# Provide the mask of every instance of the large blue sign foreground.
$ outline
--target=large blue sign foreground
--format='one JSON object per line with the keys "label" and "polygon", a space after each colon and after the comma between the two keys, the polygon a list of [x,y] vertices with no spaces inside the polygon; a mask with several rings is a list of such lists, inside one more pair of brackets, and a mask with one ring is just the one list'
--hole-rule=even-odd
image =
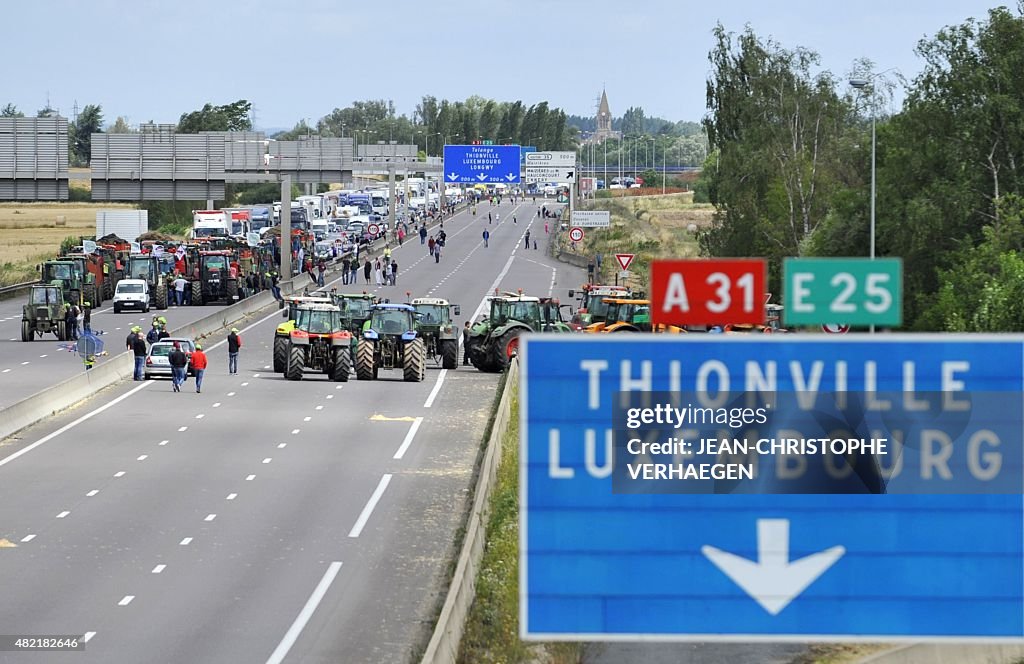
{"label": "large blue sign foreground", "polygon": [[520,145],[445,145],[443,155],[444,181],[450,183],[494,184],[498,183],[513,184],[520,182],[521,162]]}
{"label": "large blue sign foreground", "polygon": [[[1024,337],[894,335],[835,338],[808,336],[707,337],[531,335],[522,346],[521,437],[521,632],[526,639],[840,640],[861,637],[883,640],[950,638],[989,640],[1024,640],[1024,506],[1019,487],[1021,433],[1019,424],[1024,386]],[[866,411],[878,410],[881,425],[870,424],[871,433],[907,448],[906,463],[884,468],[891,475],[913,475],[909,493],[668,493],[613,490],[613,477],[620,475],[619,428],[612,420],[618,392],[704,393],[716,399],[729,392],[796,392],[802,400],[818,392],[863,398]],[[885,428],[883,393],[901,395],[905,412],[919,412],[919,422]],[[1006,417],[978,408],[973,418],[956,415],[972,398],[978,404],[996,394]],[[1008,472],[1012,482],[996,481]]]}

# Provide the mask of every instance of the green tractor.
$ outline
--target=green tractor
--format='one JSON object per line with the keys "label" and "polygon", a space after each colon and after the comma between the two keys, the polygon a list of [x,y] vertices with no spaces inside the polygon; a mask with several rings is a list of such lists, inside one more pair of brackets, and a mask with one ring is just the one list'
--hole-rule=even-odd
{"label": "green tractor", "polygon": [[334,304],[329,296],[307,296],[292,296],[284,298],[283,316],[287,321],[276,327],[273,345],[273,370],[277,373],[283,373],[286,369],[289,356],[289,347],[292,331],[296,329],[296,319],[299,308],[304,305],[318,304],[329,305]]}
{"label": "green tractor", "polygon": [[434,359],[435,363],[440,363],[444,369],[458,369],[458,328],[451,318],[460,315],[460,306],[450,304],[447,300],[436,298],[416,298],[411,303],[417,313],[416,328],[424,342],[427,357]]}
{"label": "green tractor", "polygon": [[415,319],[416,310],[409,304],[378,304],[371,307],[370,318],[366,321],[356,349],[355,369],[358,380],[377,380],[379,369],[402,369],[405,382],[419,382],[425,379],[426,350],[424,340],[418,336]]}
{"label": "green tractor", "polygon": [[44,284],[57,286],[61,291],[64,301],[70,304],[81,306],[86,302],[95,303],[96,292],[95,283],[86,283],[86,274],[80,262],[68,259],[49,260],[40,265],[41,280]]}
{"label": "green tractor", "polygon": [[378,298],[373,295],[365,293],[359,294],[346,294],[334,292],[331,296],[335,305],[341,310],[343,324],[354,335],[359,337],[366,321],[370,318],[372,306],[377,302]]}
{"label": "green tractor", "polygon": [[128,257],[125,278],[144,280],[148,282],[152,305],[158,309],[165,310],[168,306],[168,285],[161,268],[161,258],[148,254],[133,254]]}
{"label": "green tractor", "polygon": [[38,285],[32,286],[29,298],[29,302],[23,306],[23,311],[21,331],[21,338],[23,342],[33,341],[36,336],[41,337],[46,333],[53,332],[58,340],[64,341],[68,340],[70,331],[66,328],[64,299],[60,288],[56,285]]}
{"label": "green tractor", "polygon": [[287,361],[284,372],[286,380],[302,380],[304,370],[320,371],[327,374],[332,381],[347,382],[351,369],[351,355],[350,348],[353,338],[350,332],[343,327],[339,308],[331,304],[312,303],[306,302],[297,307],[294,328],[290,331],[287,349]]}
{"label": "green tractor", "polygon": [[520,335],[531,332],[571,332],[573,327],[563,321],[560,312],[561,306],[557,300],[550,298],[541,298],[512,293],[490,297],[490,316],[472,326],[468,343],[469,359],[478,370],[488,372],[500,372],[506,369],[511,359],[518,351]]}

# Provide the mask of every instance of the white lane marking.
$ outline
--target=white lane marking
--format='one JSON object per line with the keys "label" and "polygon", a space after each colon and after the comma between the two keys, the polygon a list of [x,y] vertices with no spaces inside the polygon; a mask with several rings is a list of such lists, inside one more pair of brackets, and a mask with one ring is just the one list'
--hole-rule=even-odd
{"label": "white lane marking", "polygon": [[424,408],[430,408],[432,405],[440,390],[446,376],[448,369],[442,369],[439,373],[436,382],[424,404]]}
{"label": "white lane marking", "polygon": [[248,385],[250,383],[246,382],[244,382],[240,384],[242,385],[240,386],[244,387]]}
{"label": "white lane marking", "polygon": [[182,539],[179,543],[179,545],[183,546],[187,546],[188,545],[193,541],[193,537],[187,537]]}
{"label": "white lane marking", "polygon": [[70,514],[70,511],[63,511],[56,515],[56,518],[60,519],[64,518]]}
{"label": "white lane marking", "polygon": [[30,362],[29,361],[25,361],[21,363],[22,366],[30,364]]}
{"label": "white lane marking", "polygon": [[186,426],[181,426],[183,427],[179,427],[178,431],[181,432],[187,431],[188,427]]}
{"label": "white lane marking", "polygon": [[296,435],[296,434],[300,433],[301,430],[299,429],[295,429],[291,431],[292,435]]}
{"label": "white lane marking", "polygon": [[2,373],[7,373],[11,371],[11,369],[7,368],[2,371]]}
{"label": "white lane marking", "polygon": [[160,446],[166,446],[169,442],[169,440],[164,440],[157,444]]}
{"label": "white lane marking", "polygon": [[265,370],[270,370],[271,368],[271,366],[269,365],[267,365],[262,368]]}
{"label": "white lane marking", "polygon": [[216,517],[216,514],[208,514],[204,519],[204,521],[209,522],[213,521]]}
{"label": "white lane marking", "polygon": [[40,359],[48,357],[47,356],[47,354],[39,355]]}
{"label": "white lane marking", "polygon": [[155,574],[159,574],[166,568],[166,564],[157,564],[153,569],[151,573]]}
{"label": "white lane marking", "polygon": [[277,445],[278,449],[282,449],[286,447],[287,445],[287,443],[283,443],[283,442]]}
{"label": "white lane marking", "polygon": [[34,534],[30,534],[19,540],[23,543],[26,543],[31,541],[37,536]]}
{"label": "white lane marking", "polygon": [[126,606],[132,602],[135,596],[131,595],[125,595],[118,603],[119,606]]}
{"label": "white lane marking", "polygon": [[212,406],[213,408],[217,408],[221,406],[221,402],[215,402]]}
{"label": "white lane marking", "polygon": [[423,417],[417,417],[414,421],[406,435],[400,447],[396,452],[392,459],[398,460],[402,459],[405,454],[424,419]]}
{"label": "white lane marking", "polygon": [[303,421],[306,422],[308,422],[312,420],[311,416],[306,416]]}
{"label": "white lane marking", "polygon": [[264,464],[269,464],[272,460],[272,458],[271,458],[267,457],[269,458],[264,458],[262,462]]}
{"label": "white lane marking", "polygon": [[137,461],[143,461],[148,458],[148,455],[140,455],[137,459]]}
{"label": "white lane marking", "polygon": [[342,565],[340,561],[332,562],[297,617],[267,661],[267,664],[280,664],[285,658],[327,592]]}
{"label": "white lane marking", "polygon": [[367,503],[364,507],[358,519],[348,535],[351,538],[358,538],[374,509],[390,482],[392,474],[384,474],[375,490]]}
{"label": "white lane marking", "polygon": [[201,419],[205,417],[205,415],[203,414],[197,414],[195,417],[195,419]]}
{"label": "white lane marking", "polygon": [[260,374],[258,373],[254,373],[252,376],[252,378],[259,378],[260,376]]}
{"label": "white lane marking", "polygon": [[87,643],[96,635],[96,631],[87,631],[83,636],[83,642]]}
{"label": "white lane marking", "polygon": [[93,490],[89,491],[86,495],[88,497],[92,497],[98,494],[100,490]]}
{"label": "white lane marking", "polygon": [[113,477],[118,478],[123,476],[126,474],[125,471],[119,471],[113,475],[115,476]]}
{"label": "white lane marking", "polygon": [[227,495],[226,500],[233,500],[237,497],[237,493],[231,493]]}
{"label": "white lane marking", "polygon": [[253,474],[251,474],[246,477],[246,481],[250,481],[254,480],[256,476]]}
{"label": "white lane marking", "polygon": [[341,390],[343,386],[342,385],[338,385],[334,388],[337,390]]}
{"label": "white lane marking", "polygon": [[331,394],[325,396],[326,399],[332,399],[333,397],[333,395],[329,395]]}
{"label": "white lane marking", "polygon": [[233,397],[235,394],[235,392],[230,392],[226,395],[229,397]]}
{"label": "white lane marking", "polygon": [[323,405],[319,405],[315,407],[315,410],[319,411],[323,409]]}

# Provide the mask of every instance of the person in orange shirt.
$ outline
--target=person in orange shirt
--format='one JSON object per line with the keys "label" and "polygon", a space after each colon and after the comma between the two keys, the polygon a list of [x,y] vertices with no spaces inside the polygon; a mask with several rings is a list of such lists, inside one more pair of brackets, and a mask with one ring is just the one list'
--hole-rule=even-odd
{"label": "person in orange shirt", "polygon": [[201,388],[204,374],[208,363],[207,358],[200,344],[196,344],[195,349],[191,357],[191,363],[195,373],[196,389],[196,393],[201,393]]}

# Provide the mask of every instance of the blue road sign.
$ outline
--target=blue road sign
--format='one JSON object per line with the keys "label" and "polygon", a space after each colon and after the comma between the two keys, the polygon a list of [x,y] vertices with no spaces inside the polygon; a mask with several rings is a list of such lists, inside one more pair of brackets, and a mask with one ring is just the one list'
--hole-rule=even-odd
{"label": "blue road sign", "polygon": [[[916,336],[896,334],[874,337],[757,336],[586,338],[582,336],[529,336],[522,347],[520,622],[524,639],[611,640],[845,640],[856,637],[888,641],[950,638],[987,641],[1024,640],[1024,508],[1020,491],[977,491],[998,464],[1019,478],[1024,338],[975,335]],[[883,391],[902,395],[906,411],[919,419],[884,431],[906,451],[908,464],[890,474],[918,474],[917,483],[938,482],[939,489],[912,494],[854,495],[622,493],[613,486],[620,457],[613,416],[616,391],[694,391],[735,394],[737,390],[790,391],[802,397],[828,391],[876,405]],[[972,398],[984,416],[951,422],[948,413]],[[985,411],[986,395],[1018,406]],[[1013,426],[1012,440],[996,441],[986,422],[1003,435]],[[946,485],[963,480],[967,489],[954,496]],[[921,403],[930,396],[939,400],[941,412]],[[881,407],[868,418],[889,416]]]}
{"label": "blue road sign", "polygon": [[444,145],[444,182],[453,183],[494,184],[498,183],[513,184],[520,182],[520,146],[490,145]]}
{"label": "blue road sign", "polygon": [[526,159],[525,155],[530,152],[536,152],[537,148],[534,146],[521,146],[521,160],[520,162],[522,167],[525,168],[525,159]]}

